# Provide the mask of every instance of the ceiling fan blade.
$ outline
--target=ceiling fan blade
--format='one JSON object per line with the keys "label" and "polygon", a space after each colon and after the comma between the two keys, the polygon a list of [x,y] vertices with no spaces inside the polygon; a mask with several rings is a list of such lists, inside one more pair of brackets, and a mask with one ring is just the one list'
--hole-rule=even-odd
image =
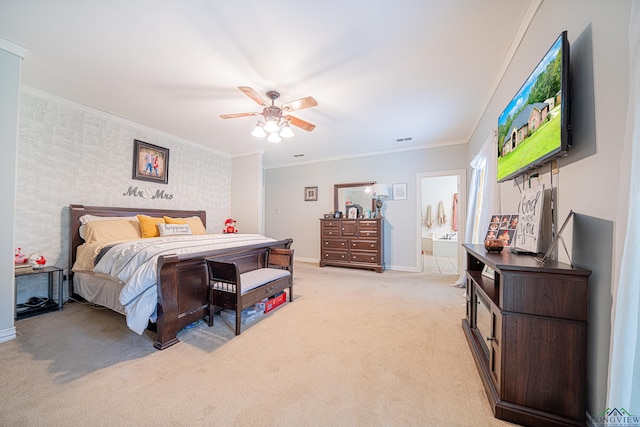
{"label": "ceiling fan blade", "polygon": [[290,124],[300,128],[307,131],[312,131],[317,126],[313,124],[306,121],[290,115],[288,115],[284,117]]}
{"label": "ceiling fan blade", "polygon": [[237,88],[239,89],[246,95],[260,105],[264,107],[268,107],[270,104],[259,95],[256,91],[249,87],[241,86]]}
{"label": "ceiling fan blade", "polygon": [[257,112],[245,112],[247,113],[242,113],[226,114],[220,115],[220,118],[225,119],[243,117],[260,115],[263,113]]}
{"label": "ceiling fan blade", "polygon": [[304,98],[303,98],[283,104],[282,109],[286,111],[295,111],[307,108],[314,107],[318,105],[317,101],[313,97],[309,96]]}

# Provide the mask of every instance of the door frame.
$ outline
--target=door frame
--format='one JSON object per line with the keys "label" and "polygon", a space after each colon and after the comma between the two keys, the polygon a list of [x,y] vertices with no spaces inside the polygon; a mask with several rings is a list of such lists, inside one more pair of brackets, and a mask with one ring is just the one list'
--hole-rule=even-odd
{"label": "door frame", "polygon": [[467,169],[457,169],[452,170],[416,173],[416,198],[417,216],[415,233],[416,237],[416,272],[422,272],[424,268],[422,253],[422,179],[426,178],[450,176],[456,176],[458,180],[458,273],[462,272],[462,259],[464,255],[462,244],[465,240],[467,189],[466,177]]}

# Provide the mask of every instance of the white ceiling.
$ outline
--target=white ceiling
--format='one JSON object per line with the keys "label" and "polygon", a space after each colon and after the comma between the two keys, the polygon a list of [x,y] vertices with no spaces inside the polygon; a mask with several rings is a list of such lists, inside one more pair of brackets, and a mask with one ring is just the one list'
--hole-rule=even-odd
{"label": "white ceiling", "polygon": [[[292,0],[181,0],[1,0],[0,5],[0,37],[28,49],[23,62],[22,83],[28,87],[83,104],[235,156],[263,150],[266,168],[330,158],[445,144],[467,142],[491,96],[528,13],[531,0],[330,0],[316,1]],[[219,114],[258,111],[260,107],[236,88],[249,85],[265,98],[267,89],[281,92],[281,103],[312,95],[320,105],[292,114],[318,126],[310,133],[294,127],[295,137],[275,145],[249,136],[258,118],[219,119]],[[396,142],[410,136],[410,141]]]}

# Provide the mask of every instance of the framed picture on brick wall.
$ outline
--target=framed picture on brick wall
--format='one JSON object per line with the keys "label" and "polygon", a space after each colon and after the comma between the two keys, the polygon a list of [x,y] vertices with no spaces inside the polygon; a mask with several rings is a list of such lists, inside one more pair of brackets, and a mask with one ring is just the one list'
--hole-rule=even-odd
{"label": "framed picture on brick wall", "polygon": [[169,149],[151,144],[138,140],[134,140],[133,167],[133,179],[148,181],[159,183],[168,184]]}

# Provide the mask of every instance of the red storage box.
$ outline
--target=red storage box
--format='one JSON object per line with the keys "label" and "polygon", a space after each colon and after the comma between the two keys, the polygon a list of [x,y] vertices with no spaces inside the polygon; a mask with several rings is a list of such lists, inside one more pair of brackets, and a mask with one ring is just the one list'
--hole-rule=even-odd
{"label": "red storage box", "polygon": [[265,306],[264,313],[268,313],[270,311],[274,309],[286,301],[286,294],[287,293],[283,292],[271,298],[270,298],[266,301]]}

